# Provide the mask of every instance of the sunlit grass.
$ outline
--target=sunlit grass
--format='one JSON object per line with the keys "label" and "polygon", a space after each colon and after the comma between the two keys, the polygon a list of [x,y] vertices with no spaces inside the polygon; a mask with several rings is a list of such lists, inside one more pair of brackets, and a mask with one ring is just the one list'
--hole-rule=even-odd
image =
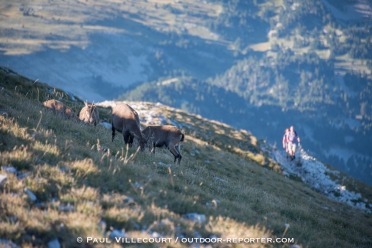
{"label": "sunlit grass", "polygon": [[39,0],[30,2],[19,0],[10,4],[5,2],[0,3],[0,43],[5,55],[28,54],[42,50],[47,47],[63,51],[75,46],[83,48],[90,44],[89,35],[97,32],[120,33],[138,33],[138,29],[128,26],[117,28],[99,24],[91,24],[99,21],[110,20],[114,18],[124,18],[161,32],[171,32],[180,33],[186,30],[191,35],[210,40],[219,40],[219,37],[204,26],[203,17],[210,18],[216,18],[222,11],[222,6],[218,4],[198,2],[189,0],[183,1],[121,1],[111,0],[99,1],[95,0],[83,1],[70,0],[56,3],[45,0]]}

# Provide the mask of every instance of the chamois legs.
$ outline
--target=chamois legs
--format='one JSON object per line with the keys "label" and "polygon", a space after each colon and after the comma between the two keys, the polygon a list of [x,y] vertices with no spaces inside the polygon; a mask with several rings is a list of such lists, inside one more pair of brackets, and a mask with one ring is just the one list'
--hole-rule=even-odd
{"label": "chamois legs", "polygon": [[176,164],[177,158],[178,160],[178,164],[180,164],[182,157],[179,148],[180,150],[178,142],[176,145],[170,144],[168,148],[169,150],[174,156],[175,157],[174,161]]}
{"label": "chamois legs", "polygon": [[[129,142],[129,147],[132,147],[134,138],[135,137],[131,135],[129,131],[124,131],[123,134],[123,136],[125,144],[128,144]],[[115,137],[115,132],[116,130],[112,124],[112,143]]]}
{"label": "chamois legs", "polygon": [[115,135],[115,129],[113,123],[111,123],[112,125],[112,142],[113,142]]}
{"label": "chamois legs", "polygon": [[129,131],[125,131],[124,133],[123,131],[124,142],[125,144],[129,144],[129,147],[132,147],[134,138]]}

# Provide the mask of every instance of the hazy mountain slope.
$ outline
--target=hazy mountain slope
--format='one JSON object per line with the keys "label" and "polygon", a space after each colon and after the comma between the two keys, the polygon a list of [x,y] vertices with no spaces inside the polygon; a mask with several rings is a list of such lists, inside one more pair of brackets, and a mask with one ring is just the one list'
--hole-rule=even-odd
{"label": "hazy mountain slope", "polygon": [[[129,160],[129,155],[135,153],[132,148],[126,156],[122,139],[118,138],[111,143],[111,131],[101,126],[89,126],[63,118],[43,108],[41,102],[48,97],[60,99],[78,112],[83,102],[75,100],[60,90],[50,91],[48,86],[36,83],[8,70],[1,70],[0,87],[0,142],[1,182],[0,210],[2,221],[0,226],[1,244],[12,242],[23,247],[39,246],[44,247],[51,241],[66,247],[76,246],[77,237],[104,237],[118,237],[139,238],[162,237],[172,239],[170,244],[155,245],[161,247],[168,245],[179,247],[189,245],[180,242],[181,238],[221,238],[223,246],[233,247],[237,244],[226,243],[228,238],[282,238],[292,239],[301,247],[335,246],[340,247],[371,247],[371,215],[333,200],[311,189],[311,185],[301,182],[294,176],[288,178],[281,173],[281,167],[266,155],[260,148],[260,141],[251,134],[243,130],[239,131],[219,122],[213,121],[172,108],[155,104],[131,103],[143,116],[164,116],[163,121],[180,126],[187,136],[182,146],[183,160],[181,165],[174,165],[168,151],[159,150],[155,157],[147,152],[136,154]],[[345,175],[341,177],[348,190],[360,192],[362,201],[367,205],[371,198],[371,188]],[[258,247],[282,247],[284,243],[254,243]],[[109,118],[109,109],[99,108],[102,119]],[[146,113],[146,107],[151,105],[157,108]],[[341,180],[335,173],[334,180]],[[196,215],[199,220],[189,218]],[[178,236],[178,243],[174,243]]]}

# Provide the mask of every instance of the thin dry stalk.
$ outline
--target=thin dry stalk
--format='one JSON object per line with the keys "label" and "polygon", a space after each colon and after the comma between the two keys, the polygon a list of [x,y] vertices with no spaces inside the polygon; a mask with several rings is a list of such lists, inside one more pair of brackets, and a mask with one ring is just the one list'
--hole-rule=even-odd
{"label": "thin dry stalk", "polygon": [[128,155],[129,145],[127,145],[126,155],[125,156],[124,160],[124,164],[127,164],[130,160],[134,160],[134,159],[138,153],[140,149],[140,147],[138,147],[135,153],[131,154],[129,158],[128,159]]}
{"label": "thin dry stalk", "polygon": [[285,229],[282,235],[282,239],[284,237],[290,225],[289,224],[285,224]]}
{"label": "thin dry stalk", "polygon": [[168,167],[168,171],[170,176],[170,181],[173,188],[174,186],[174,182],[172,172],[170,167]]}
{"label": "thin dry stalk", "polygon": [[40,111],[40,118],[36,127],[34,130],[34,135],[36,133],[38,128],[40,125],[42,118],[42,111]]}
{"label": "thin dry stalk", "polygon": [[131,179],[129,179],[129,182],[131,186],[136,193],[137,194],[139,194],[136,188],[135,186],[134,188],[134,184],[133,186]]}

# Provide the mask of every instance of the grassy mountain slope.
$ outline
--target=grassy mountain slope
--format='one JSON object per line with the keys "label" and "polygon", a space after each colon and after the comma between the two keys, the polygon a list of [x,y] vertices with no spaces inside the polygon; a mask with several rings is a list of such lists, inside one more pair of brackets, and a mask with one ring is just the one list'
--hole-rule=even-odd
{"label": "grassy mountain slope", "polygon": [[[13,167],[20,173],[16,175],[2,168],[1,174],[7,176],[7,180],[1,185],[0,204],[0,236],[23,247],[45,247],[49,241],[57,239],[63,247],[90,247],[94,244],[77,245],[76,238],[89,236],[98,238],[108,236],[123,228],[128,238],[151,237],[159,234],[168,238],[185,237],[210,237],[214,235],[221,238],[262,237],[279,237],[294,238],[295,243],[303,247],[370,247],[372,243],[370,235],[372,223],[371,216],[344,204],[333,201],[314,191],[301,181],[288,179],[280,173],[280,165],[273,162],[259,148],[260,141],[244,130],[238,131],[225,124],[207,119],[165,106],[160,106],[161,113],[174,123],[180,124],[187,137],[182,147],[183,159],[181,165],[172,165],[173,159],[166,150],[159,149],[155,157],[148,152],[136,153],[134,148],[127,151],[123,147],[123,140],[118,137],[111,143],[111,131],[101,126],[88,126],[62,117],[44,109],[41,102],[48,98],[60,99],[77,112],[82,106],[81,100],[73,101],[70,96],[59,90],[52,90],[46,85],[31,81],[10,70],[2,69],[0,73],[0,153],[0,165]],[[344,180],[349,187],[362,193],[363,197],[371,201],[371,188],[344,175]],[[182,215],[189,213],[205,214],[206,220],[201,223],[189,220]],[[256,244],[257,247],[284,247],[290,244]],[[101,119],[109,119],[109,109],[100,108]],[[34,193],[37,199],[33,202],[25,191],[25,187]],[[178,242],[166,245],[177,247],[186,245]],[[225,243],[220,246],[239,246]]]}

